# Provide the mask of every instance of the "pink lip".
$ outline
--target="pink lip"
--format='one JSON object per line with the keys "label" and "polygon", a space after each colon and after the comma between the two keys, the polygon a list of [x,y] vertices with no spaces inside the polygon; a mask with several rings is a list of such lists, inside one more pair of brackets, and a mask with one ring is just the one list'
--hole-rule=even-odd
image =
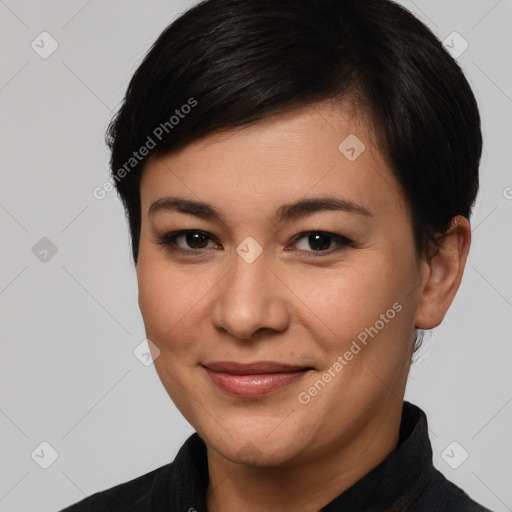
{"label": "pink lip", "polygon": [[219,362],[209,363],[204,365],[213,383],[226,392],[237,397],[254,398],[266,395],[300,379],[311,369],[311,367],[295,366],[267,361],[254,362],[256,363],[244,364],[233,362]]}

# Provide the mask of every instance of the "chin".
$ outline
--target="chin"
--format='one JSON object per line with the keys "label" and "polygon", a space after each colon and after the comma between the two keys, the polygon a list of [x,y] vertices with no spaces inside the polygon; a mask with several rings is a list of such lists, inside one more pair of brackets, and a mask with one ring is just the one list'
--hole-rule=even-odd
{"label": "chin", "polygon": [[289,462],[296,454],[292,452],[291,447],[282,445],[275,447],[264,444],[260,444],[258,440],[254,442],[249,439],[244,442],[231,443],[231,445],[224,450],[223,447],[216,451],[225,458],[230,461],[237,464],[241,464],[249,466],[262,467],[280,466]]}
{"label": "chin", "polygon": [[[226,431],[217,425],[213,430],[201,431],[196,429],[198,433],[205,441],[209,447],[226,459],[234,463],[252,466],[279,466],[287,463],[303,453],[303,438],[299,432],[283,429],[278,433],[268,429],[266,425],[254,426],[252,430],[226,427]],[[301,439],[300,447],[297,443],[296,439]],[[271,428],[276,429],[275,425]]]}

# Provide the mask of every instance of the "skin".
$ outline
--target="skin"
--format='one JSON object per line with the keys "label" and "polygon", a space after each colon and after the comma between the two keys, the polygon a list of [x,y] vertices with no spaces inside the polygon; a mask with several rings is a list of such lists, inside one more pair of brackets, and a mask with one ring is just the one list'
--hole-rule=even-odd
{"label": "skin", "polygon": [[[155,369],[174,403],[207,444],[210,484],[206,498],[209,511],[318,510],[379,464],[397,445],[402,405],[416,328],[431,329],[441,322],[460,284],[470,243],[470,223],[463,217],[455,217],[443,244],[429,259],[416,258],[410,213],[398,184],[377,145],[369,123],[346,104],[340,108],[329,102],[321,102],[263,119],[242,128],[212,134],[173,153],[148,160],[140,186],[142,219],[138,266],[139,303],[148,339],[154,343]],[[230,360],[246,363],[263,360],[314,367],[299,380],[261,398],[234,398],[213,384],[202,363]],[[276,224],[271,215],[278,206],[301,199],[329,195],[352,201],[370,210],[372,217],[341,211],[320,211],[300,219]],[[361,349],[307,404],[299,403],[298,394],[309,389],[349,349],[353,340],[397,303],[403,307]],[[168,195],[207,202],[222,212],[225,222],[162,209],[149,215],[150,205]],[[182,237],[175,244],[196,253],[184,255],[158,243],[159,237],[178,230],[198,230],[211,236],[195,246]],[[353,241],[353,245],[338,245],[335,238],[328,238],[322,256],[302,233],[311,231],[341,235]],[[337,148],[349,134],[356,134],[367,148],[352,162]],[[250,264],[235,251],[249,235],[262,247],[262,253]]]}

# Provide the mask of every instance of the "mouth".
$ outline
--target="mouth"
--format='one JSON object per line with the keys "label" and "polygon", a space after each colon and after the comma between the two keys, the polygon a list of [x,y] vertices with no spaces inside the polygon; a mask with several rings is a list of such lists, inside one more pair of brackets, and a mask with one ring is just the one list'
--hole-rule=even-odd
{"label": "mouth", "polygon": [[213,383],[224,392],[232,396],[247,398],[255,398],[267,395],[293,383],[303,378],[313,368],[308,366],[300,366],[284,364],[270,361],[262,361],[246,364],[229,361],[209,363],[202,365],[206,370]]}

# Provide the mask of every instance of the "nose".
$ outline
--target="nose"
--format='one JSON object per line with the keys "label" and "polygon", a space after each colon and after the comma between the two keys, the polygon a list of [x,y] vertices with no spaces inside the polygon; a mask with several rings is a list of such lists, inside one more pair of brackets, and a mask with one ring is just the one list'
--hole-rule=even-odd
{"label": "nose", "polygon": [[277,332],[285,331],[289,323],[289,296],[290,292],[277,271],[272,268],[264,251],[257,259],[249,263],[235,253],[233,267],[221,281],[216,288],[216,301],[213,310],[213,321],[216,328],[225,330],[236,338],[254,341],[262,336],[266,330]]}

